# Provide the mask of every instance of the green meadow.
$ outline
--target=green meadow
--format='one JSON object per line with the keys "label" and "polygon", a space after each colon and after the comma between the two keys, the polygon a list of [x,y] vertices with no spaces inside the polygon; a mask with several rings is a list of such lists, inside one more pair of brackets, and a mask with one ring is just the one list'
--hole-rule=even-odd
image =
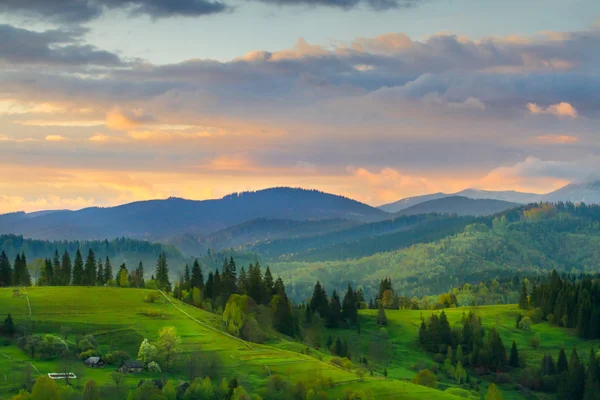
{"label": "green meadow", "polygon": [[[142,339],[156,340],[160,327],[174,326],[181,337],[180,355],[196,352],[216,352],[223,361],[224,375],[237,377],[245,387],[252,390],[264,386],[270,374],[277,374],[290,381],[323,378],[334,382],[330,392],[333,398],[341,398],[348,389],[371,392],[376,399],[422,399],[427,398],[454,399],[454,396],[403,381],[409,374],[408,366],[399,365],[393,371],[389,380],[379,376],[358,378],[354,371],[346,370],[328,362],[329,356],[312,350],[309,355],[301,354],[305,346],[284,337],[275,337],[263,345],[244,342],[221,331],[220,316],[199,309],[173,299],[169,302],[165,298],[151,304],[144,301],[147,290],[104,287],[34,287],[21,290],[21,297],[14,297],[12,288],[0,289],[0,315],[12,314],[19,331],[25,329],[37,334],[50,333],[57,335],[67,327],[73,335],[94,335],[102,354],[117,350],[126,350],[134,359]],[[32,359],[12,342],[5,341],[0,348],[0,398],[9,398],[15,393],[14,372],[29,362],[34,366],[33,375],[60,372],[60,360],[46,360]],[[117,368],[111,365],[101,369],[85,368],[82,362],[72,367],[81,378],[77,385],[82,385],[91,378],[99,384],[110,384],[110,374]],[[398,312],[398,345],[407,344],[413,346],[408,332],[403,332],[402,312]],[[145,373],[126,376],[125,384],[134,388],[140,379],[161,377]],[[168,379],[186,379],[185,374],[170,373]],[[410,314],[408,328],[418,319],[418,314]],[[362,317],[367,325],[372,315],[366,311]]]}

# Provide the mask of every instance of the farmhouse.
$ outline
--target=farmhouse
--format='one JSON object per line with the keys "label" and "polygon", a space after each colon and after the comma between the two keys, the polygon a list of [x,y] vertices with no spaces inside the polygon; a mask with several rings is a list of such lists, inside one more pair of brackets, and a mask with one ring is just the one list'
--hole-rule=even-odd
{"label": "farmhouse", "polygon": [[123,363],[118,370],[119,372],[124,373],[139,373],[143,371],[143,365],[140,361],[136,360],[130,360],[123,362]]}
{"label": "farmhouse", "polygon": [[84,361],[84,364],[89,367],[94,368],[102,368],[105,366],[105,362],[99,357],[90,357]]}

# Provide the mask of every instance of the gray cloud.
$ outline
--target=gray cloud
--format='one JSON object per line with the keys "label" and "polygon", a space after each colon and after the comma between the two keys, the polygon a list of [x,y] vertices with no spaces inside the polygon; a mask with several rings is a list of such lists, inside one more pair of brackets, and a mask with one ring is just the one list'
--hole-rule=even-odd
{"label": "gray cloud", "polygon": [[43,32],[38,32],[17,28],[10,25],[0,25],[0,61],[9,64],[18,64],[37,65],[41,64],[52,65],[89,65],[116,66],[122,63],[116,54],[101,50],[91,45],[84,45],[77,43],[84,31],[80,29],[67,31],[61,30],[50,30]]}
{"label": "gray cloud", "polygon": [[133,15],[146,15],[152,18],[164,18],[180,16],[189,17],[194,17],[224,12],[229,9],[223,2],[204,0],[0,0],[0,13],[37,17],[42,17],[55,22],[76,24],[90,21],[99,17],[104,12],[108,10],[122,10]]}
{"label": "gray cloud", "polygon": [[297,6],[302,5],[307,6],[323,6],[344,9],[350,9],[364,4],[374,10],[382,11],[391,9],[404,8],[411,8],[416,7],[429,0],[256,0],[264,3],[280,5],[281,6]]}

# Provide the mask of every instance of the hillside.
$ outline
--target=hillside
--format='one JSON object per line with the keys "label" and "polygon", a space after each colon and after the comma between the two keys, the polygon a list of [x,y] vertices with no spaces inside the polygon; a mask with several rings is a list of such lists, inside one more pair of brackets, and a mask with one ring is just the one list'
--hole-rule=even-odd
{"label": "hillside", "polygon": [[[318,379],[331,380],[333,386],[325,388],[331,395],[339,395],[348,388],[368,392],[378,399],[400,399],[417,400],[425,397],[451,400],[457,397],[427,388],[396,380],[384,380],[379,377],[366,377],[361,382],[354,373],[327,362],[329,357],[313,350],[313,356],[302,354],[303,345],[285,338],[274,337],[265,345],[244,342],[221,331],[220,317],[173,299],[169,301],[162,298],[152,303],[143,302],[148,290],[99,287],[43,287],[26,289],[27,297],[14,297],[11,288],[0,289],[0,315],[12,314],[18,329],[26,328],[38,334],[45,333],[59,335],[67,329],[71,337],[92,334],[102,354],[119,350],[135,355],[143,339],[156,340],[159,329],[165,326],[174,326],[182,339],[178,356],[183,361],[189,356],[199,359],[220,360],[210,374],[218,385],[221,377],[235,377],[248,391],[266,390],[271,375],[278,375],[294,384],[300,380],[306,382]],[[7,372],[22,367],[23,362],[33,362],[34,376],[60,371],[64,367],[59,359],[32,359],[24,352],[13,345],[4,345],[0,359],[0,368]],[[113,385],[110,374],[117,368],[112,366],[102,369],[86,368],[80,363],[68,365],[69,371],[76,371],[83,379],[71,382],[80,389],[83,382],[92,379],[99,385]],[[157,379],[160,375],[145,373],[125,375],[122,385],[127,389],[136,387],[140,379]],[[166,378],[189,380],[190,369],[168,372]],[[14,393],[10,381],[0,380],[0,398]],[[31,303],[31,316],[27,303]]]}
{"label": "hillside", "polygon": [[483,216],[495,214],[512,208],[519,207],[520,204],[506,201],[489,199],[476,199],[460,196],[449,196],[438,199],[426,201],[404,209],[394,215],[404,215],[427,214],[432,213],[447,214],[468,215]]}
{"label": "hillside", "polygon": [[136,202],[115,207],[103,208],[94,207],[76,211],[58,211],[33,215],[16,213],[0,216],[0,233],[10,233],[38,239],[65,240],[101,240],[114,237],[127,237],[154,240],[165,240],[182,234],[205,235],[235,225],[258,218],[305,220],[318,219],[347,219],[359,221],[372,221],[385,219],[389,214],[365,204],[343,197],[312,190],[288,188],[273,188],[260,191],[234,194],[215,200],[195,201],[176,198]]}
{"label": "hillside", "polygon": [[436,193],[418,196],[409,197],[390,203],[379,206],[378,208],[389,213],[396,213],[402,210],[413,206],[420,203],[432,200],[443,198],[449,196],[449,194],[438,192],[440,193]]}
{"label": "hillside", "polygon": [[192,256],[203,255],[210,249],[232,249],[250,246],[256,243],[284,238],[298,238],[317,235],[350,228],[362,224],[358,221],[342,219],[331,219],[302,221],[286,219],[279,219],[259,218],[203,236],[196,236],[189,234],[174,237],[168,240],[169,243],[181,250],[184,254]]}
{"label": "hillside", "polygon": [[[517,210],[506,211],[504,219],[489,217],[483,218],[462,228],[460,232],[428,243],[421,243],[394,251],[383,252],[360,258],[343,261],[339,259],[308,262],[284,261],[271,264],[271,270],[293,285],[295,299],[304,299],[310,295],[315,279],[319,280],[331,289],[343,290],[347,282],[364,286],[366,292],[371,296],[380,279],[391,277],[398,292],[408,296],[421,296],[448,291],[452,285],[505,276],[511,277],[516,273],[536,274],[542,271],[571,271],[572,269],[589,272],[599,272],[600,254],[597,250],[600,246],[600,220],[599,207],[578,207],[563,205],[559,207],[540,208],[533,206]],[[343,270],[344,281],[338,279]]]}

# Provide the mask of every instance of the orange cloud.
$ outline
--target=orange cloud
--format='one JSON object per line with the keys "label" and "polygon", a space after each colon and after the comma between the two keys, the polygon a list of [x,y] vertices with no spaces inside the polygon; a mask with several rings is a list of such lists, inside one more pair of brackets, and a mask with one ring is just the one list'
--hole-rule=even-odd
{"label": "orange cloud", "polygon": [[560,117],[564,117],[577,118],[578,114],[575,108],[570,104],[566,102],[562,102],[557,104],[551,105],[546,108],[539,107],[536,103],[528,103],[527,106],[528,109],[531,114],[542,115],[542,114],[549,115],[554,115]]}
{"label": "orange cloud", "polygon": [[536,139],[541,142],[552,144],[568,144],[577,142],[580,140],[576,137],[567,135],[540,135],[542,136],[537,136]]}
{"label": "orange cloud", "polygon": [[67,141],[70,140],[66,137],[59,135],[47,135],[45,138],[46,141],[57,142],[63,141]]}

